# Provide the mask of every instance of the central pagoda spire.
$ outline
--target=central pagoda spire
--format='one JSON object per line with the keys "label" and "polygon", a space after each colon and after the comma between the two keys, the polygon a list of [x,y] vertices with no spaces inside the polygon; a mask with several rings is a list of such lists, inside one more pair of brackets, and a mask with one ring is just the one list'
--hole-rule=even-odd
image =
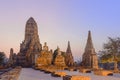
{"label": "central pagoda spire", "polygon": [[19,64],[24,67],[29,66],[33,66],[31,65],[35,64],[35,55],[39,53],[40,53],[40,52],[42,49],[42,45],[40,43],[38,32],[38,27],[36,21],[35,22],[34,18],[30,17],[27,21],[26,23],[25,30],[25,38],[23,42],[21,43],[20,47],[20,51],[18,55],[19,57]]}
{"label": "central pagoda spire", "polygon": [[31,17],[27,20],[25,30],[25,41],[26,43],[30,41],[30,40],[34,38],[34,39],[39,40],[38,31],[37,23],[36,22],[33,17]]}

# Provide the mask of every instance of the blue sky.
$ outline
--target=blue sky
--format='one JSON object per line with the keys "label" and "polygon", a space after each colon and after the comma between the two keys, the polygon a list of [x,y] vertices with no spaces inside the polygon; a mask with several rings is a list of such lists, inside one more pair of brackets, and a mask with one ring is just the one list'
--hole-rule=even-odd
{"label": "blue sky", "polygon": [[50,49],[56,49],[57,45],[61,48],[62,51],[66,51],[67,45],[67,41],[71,41],[71,46],[74,57],[76,59],[80,58],[82,54],[83,54],[87,39],[88,30],[91,30],[94,46],[97,52],[102,49],[103,43],[107,42],[107,37],[119,37],[120,35],[120,4],[120,0],[1,0],[0,3],[0,38],[1,36],[0,43],[0,51],[4,51],[8,56],[10,48],[14,48],[15,53],[19,52],[19,48],[20,44],[24,39],[25,24],[28,19],[28,18],[32,16],[36,21],[38,25],[39,31],[40,42],[42,43],[47,42]]}

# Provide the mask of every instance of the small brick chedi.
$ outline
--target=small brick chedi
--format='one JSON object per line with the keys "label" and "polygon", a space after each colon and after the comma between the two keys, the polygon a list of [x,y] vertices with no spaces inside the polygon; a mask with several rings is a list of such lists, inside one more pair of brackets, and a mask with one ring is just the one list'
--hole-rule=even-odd
{"label": "small brick chedi", "polygon": [[87,42],[85,49],[85,51],[82,57],[82,64],[85,68],[98,69],[98,60],[97,55],[93,46],[91,35],[91,33],[89,30]]}
{"label": "small brick chedi", "polygon": [[43,66],[47,66],[51,65],[52,59],[52,54],[53,54],[51,49],[49,52],[49,49],[46,42],[45,41],[43,48],[43,50],[39,53],[41,54],[36,55],[36,66],[38,67]]}
{"label": "small brick chedi", "polygon": [[70,46],[70,42],[68,40],[68,46],[66,52],[65,61],[67,66],[69,67],[74,66],[74,60],[72,54],[71,47]]}
{"label": "small brick chedi", "polygon": [[25,37],[24,41],[20,44],[20,52],[18,54],[18,65],[25,67],[27,67],[31,66],[35,64],[35,54],[39,54],[42,49],[42,46],[41,46],[38,33],[38,29],[37,24],[33,18],[31,16],[28,21],[26,23],[25,33]]}
{"label": "small brick chedi", "polygon": [[11,48],[10,51],[9,59],[8,64],[8,66],[15,66],[17,61],[17,57],[16,52],[15,54],[13,48]]}

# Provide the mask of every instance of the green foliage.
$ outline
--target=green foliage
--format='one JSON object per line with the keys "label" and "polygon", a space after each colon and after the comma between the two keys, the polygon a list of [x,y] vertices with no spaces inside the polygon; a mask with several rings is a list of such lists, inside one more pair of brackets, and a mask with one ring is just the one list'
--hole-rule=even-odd
{"label": "green foliage", "polygon": [[109,36],[108,40],[109,39],[108,43],[104,44],[104,49],[110,54],[114,55],[115,57],[115,55],[120,54],[120,38],[110,38]]}
{"label": "green foliage", "polygon": [[53,54],[53,57],[52,64],[54,64],[55,59],[58,53],[56,52],[59,50],[56,49]]}
{"label": "green foliage", "polygon": [[66,55],[66,53],[62,51],[61,54],[64,58]]}
{"label": "green foliage", "polygon": [[103,55],[101,58],[102,63],[111,62],[113,61],[113,56],[110,54],[106,54],[108,55]]}
{"label": "green foliage", "polygon": [[4,52],[0,52],[0,64],[1,66],[4,62],[5,57],[6,57]]}
{"label": "green foliage", "polygon": [[108,42],[104,44],[104,50],[102,51],[102,55],[100,57],[101,62],[111,62],[116,61],[114,60],[120,61],[120,38],[119,37],[115,38],[113,38],[109,37],[108,39],[110,40]]}
{"label": "green foliage", "polygon": [[[58,54],[58,49],[56,49],[53,54],[53,57],[52,64],[54,64],[55,59]],[[61,54],[64,58],[66,55],[66,53],[62,51]]]}
{"label": "green foliage", "polygon": [[119,55],[117,55],[118,60],[120,63],[120,53]]}

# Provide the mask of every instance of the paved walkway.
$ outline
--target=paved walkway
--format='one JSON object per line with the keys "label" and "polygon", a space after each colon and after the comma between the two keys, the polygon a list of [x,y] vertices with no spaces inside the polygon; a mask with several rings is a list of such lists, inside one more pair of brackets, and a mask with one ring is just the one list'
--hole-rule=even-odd
{"label": "paved walkway", "polygon": [[49,74],[45,74],[45,73],[38,70],[36,70],[29,68],[22,68],[22,70],[18,79],[19,80],[62,80],[62,78],[57,78],[53,77]]}
{"label": "paved walkway", "polygon": [[[53,77],[49,74],[45,74],[45,73],[38,70],[36,70],[29,68],[22,68],[22,71],[21,72],[18,80],[64,80],[62,78],[56,77],[58,78],[54,77]],[[91,80],[120,80],[120,74],[115,74],[112,76],[99,76],[95,75],[92,73],[82,73],[75,71],[74,72],[68,71],[64,71],[69,75],[77,75],[90,76],[91,78]]]}

